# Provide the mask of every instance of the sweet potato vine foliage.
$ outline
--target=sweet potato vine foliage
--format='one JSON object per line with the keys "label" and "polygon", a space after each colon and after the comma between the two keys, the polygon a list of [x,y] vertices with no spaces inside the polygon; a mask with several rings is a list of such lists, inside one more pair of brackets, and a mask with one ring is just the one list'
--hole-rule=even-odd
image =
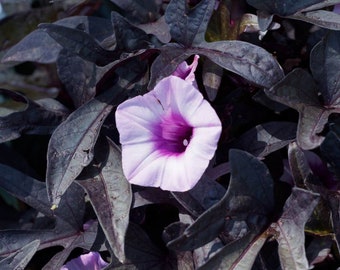
{"label": "sweet potato vine foliage", "polygon": [[339,250],[340,232],[340,106],[340,17],[337,13],[340,1],[308,0],[298,1],[216,0],[147,0],[65,1],[45,5],[46,1],[19,1],[13,10],[10,1],[1,2],[0,39],[0,154],[0,269],[79,269],[83,268],[120,269],[323,269],[336,269],[340,264]]}

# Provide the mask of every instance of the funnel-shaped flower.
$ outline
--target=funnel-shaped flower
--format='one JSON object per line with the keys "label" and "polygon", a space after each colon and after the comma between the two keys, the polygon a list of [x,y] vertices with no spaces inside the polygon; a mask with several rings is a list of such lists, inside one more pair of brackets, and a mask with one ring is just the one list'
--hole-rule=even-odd
{"label": "funnel-shaped flower", "polygon": [[122,146],[122,163],[125,176],[131,183],[144,186],[159,187],[165,190],[176,191],[185,191],[191,189],[198,181],[204,172],[214,154],[221,131],[221,123],[214,110],[197,89],[190,82],[175,76],[170,76],[160,81],[153,90],[143,96],[138,96],[124,102],[117,107],[116,120]]}
{"label": "funnel-shaped flower", "polygon": [[198,63],[199,55],[195,55],[193,61],[191,65],[188,65],[186,61],[183,62],[178,65],[176,69],[172,75],[176,76],[192,83],[197,89],[197,84],[195,79],[195,75],[194,73],[197,67]]}
{"label": "funnel-shaped flower", "polygon": [[104,268],[109,264],[103,260],[98,252],[90,252],[88,253],[80,256],[70,261],[65,265],[60,269],[62,270],[100,270]]}

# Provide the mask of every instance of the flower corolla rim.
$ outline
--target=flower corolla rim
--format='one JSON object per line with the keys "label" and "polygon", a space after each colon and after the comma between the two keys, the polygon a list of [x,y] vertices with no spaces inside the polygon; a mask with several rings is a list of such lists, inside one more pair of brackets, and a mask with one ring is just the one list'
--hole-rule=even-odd
{"label": "flower corolla rim", "polygon": [[[122,164],[124,173],[128,181],[133,184],[152,187],[159,187],[164,190],[175,191],[186,191],[194,187],[203,174],[215,152],[221,131],[221,123],[215,111],[208,102],[194,85],[192,79],[172,75],[161,80],[153,90],[142,96],[138,96],[128,100],[119,105],[116,112],[116,122],[120,137],[120,142],[122,146]],[[192,74],[192,66],[181,66],[187,69],[187,74]],[[193,63],[197,62],[198,56]]]}

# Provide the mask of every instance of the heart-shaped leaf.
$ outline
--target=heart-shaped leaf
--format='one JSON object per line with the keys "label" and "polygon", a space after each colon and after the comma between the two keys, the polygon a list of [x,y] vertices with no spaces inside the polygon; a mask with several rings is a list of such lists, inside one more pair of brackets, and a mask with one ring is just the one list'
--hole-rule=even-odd
{"label": "heart-shaped leaf", "polygon": [[271,224],[269,231],[274,234],[275,239],[278,241],[278,248],[281,265],[283,269],[293,269],[300,270],[307,269],[309,267],[305,252],[305,238],[304,227],[319,199],[319,195],[315,193],[298,188],[293,188],[292,193],[285,203],[282,215],[276,223]]}
{"label": "heart-shaped leaf", "polygon": [[96,221],[91,221],[84,225],[84,230],[68,236],[65,235],[64,239],[55,241],[55,244],[61,245],[65,248],[53,256],[49,261],[43,268],[43,270],[49,270],[60,269],[70,255],[73,250],[78,247],[82,248],[86,250],[90,250],[95,242],[97,234],[98,224]]}
{"label": "heart-shaped leaf", "polygon": [[58,209],[53,212],[50,208],[50,204],[47,195],[45,184],[9,167],[4,165],[0,165],[0,169],[2,177],[0,177],[0,186],[8,192],[12,194],[22,201],[33,207],[46,216],[56,220],[54,229],[38,230],[8,230],[0,231],[0,256],[10,256],[22,247],[37,239],[40,240],[40,244],[39,249],[55,246],[62,246],[66,249],[60,254],[64,254],[59,259],[50,262],[51,267],[46,269],[60,268],[72,250],[77,247],[82,247],[89,250],[96,238],[97,232],[97,223],[95,222],[83,227],[83,221],[85,208],[84,195],[82,188],[74,184],[68,189],[61,201]]}
{"label": "heart-shaped leaf", "polygon": [[239,233],[234,231],[233,224],[253,229],[256,228],[262,228],[266,223],[266,216],[270,215],[274,207],[273,186],[272,179],[265,165],[255,157],[243,151],[232,149],[230,153],[231,180],[227,191],[224,197],[195,220],[193,224],[189,226],[181,236],[168,243],[168,247],[178,250],[192,250],[201,246],[212,240],[223,231],[223,234],[237,238],[239,237],[234,235]]}
{"label": "heart-shaped leaf", "polygon": [[241,135],[239,139],[234,143],[232,145],[233,148],[238,148],[246,151],[257,157],[264,157],[269,154],[284,147],[290,142],[295,139],[296,135],[296,124],[291,122],[269,122],[257,126],[253,128]]}
{"label": "heart-shaped leaf", "polygon": [[257,235],[259,231],[247,234],[246,236],[227,245],[206,263],[198,269],[236,269],[240,270],[245,269],[251,269],[258,253],[266,241],[268,236],[273,235],[279,244],[279,253],[282,269],[295,269],[297,270],[308,269],[308,262],[306,257],[304,245],[305,243],[304,226],[312,212],[318,201],[318,195],[309,191],[297,188],[293,188],[291,196],[287,200],[284,207],[282,215],[278,221],[272,224],[264,233]]}
{"label": "heart-shaped leaf", "polygon": [[199,44],[204,41],[204,37],[207,26],[215,5],[215,0],[203,0],[198,3],[193,9],[189,9],[185,0],[172,0],[169,4],[166,10],[165,15],[165,19],[170,28],[170,32],[171,36],[175,41],[184,46],[188,47]]}
{"label": "heart-shaped leaf", "polygon": [[39,240],[35,240],[30,243],[24,246],[19,250],[13,254],[0,261],[0,265],[1,269],[6,270],[16,270],[25,269],[26,266],[33,256],[38,249],[40,242]]}
{"label": "heart-shaped leaf", "polygon": [[278,102],[280,102],[295,109],[299,112],[299,119],[297,131],[297,141],[300,147],[307,150],[314,148],[320,145],[324,138],[320,134],[328,120],[328,116],[333,112],[323,107],[319,100],[317,86],[310,74],[306,71],[302,69],[295,69],[287,75],[284,79],[269,90],[265,90],[266,94],[272,99]]}
{"label": "heart-shaped leaf", "polygon": [[34,208],[48,217],[56,218],[58,222],[63,222],[75,229],[81,228],[85,209],[84,198],[84,193],[81,188],[76,185],[72,185],[67,192],[65,198],[61,200],[60,207],[54,211],[52,211],[47,195],[46,187],[44,183],[26,175],[19,171],[0,163],[0,187],[17,198]]}
{"label": "heart-shaped leaf", "polygon": [[[93,168],[97,170],[97,175],[86,180],[80,180],[76,182],[82,186],[85,190],[97,215],[99,221],[109,244],[115,255],[121,262],[125,262],[125,236],[129,221],[129,214],[132,201],[132,193],[130,185],[123,174],[121,160],[121,150],[109,139],[103,138],[96,144]],[[98,192],[102,192],[102,196],[98,196]]]}
{"label": "heart-shaped leaf", "polygon": [[0,256],[11,256],[14,254],[24,246],[35,240],[40,240],[39,250],[55,246],[61,246],[65,248],[53,258],[43,269],[60,269],[72,250],[78,247],[90,250],[96,238],[98,223],[93,221],[89,226],[90,227],[80,230],[75,230],[69,227],[65,227],[64,224],[60,223],[52,230],[6,230],[0,231]]}
{"label": "heart-shaped leaf", "polygon": [[97,81],[96,80],[97,68],[95,64],[85,60],[74,54],[65,49],[62,49],[57,60],[57,69],[59,77],[65,88],[65,89],[70,96],[76,108],[77,108],[84,104],[94,97],[96,93],[96,89],[95,89]]}
{"label": "heart-shaped leaf", "polygon": [[[311,53],[310,67],[314,78],[318,84],[319,88],[323,98],[324,105],[326,108],[339,107],[340,105],[340,38],[340,34],[336,31],[330,31],[327,36],[314,47]],[[321,66],[325,68],[322,69],[318,68]]]}
{"label": "heart-shaped leaf", "polygon": [[60,198],[70,185],[75,178],[79,175],[83,168],[89,164],[93,158],[93,149],[97,139],[101,127],[105,119],[111,111],[114,105],[119,103],[123,97],[121,88],[117,87],[109,90],[80,107],[75,111],[60,125],[57,128],[52,135],[48,147],[48,151],[46,180],[47,188],[50,199],[53,204],[58,205]]}
{"label": "heart-shaped leaf", "polygon": [[198,268],[199,270],[222,269],[235,270],[252,269],[252,266],[256,258],[258,253],[266,241],[266,237],[262,235],[256,237],[256,234],[252,233],[248,233],[246,236],[229,244],[225,246],[214,256],[203,265]]}
{"label": "heart-shaped leaf", "polygon": [[[325,138],[319,135],[323,129],[328,120],[329,115],[333,113],[340,113],[340,83],[339,78],[340,42],[340,36],[338,32],[334,31],[330,31],[327,36],[314,47],[311,54],[311,68],[314,79],[307,71],[300,69],[296,69],[287,75],[284,79],[269,90],[265,90],[266,94],[272,99],[282,103],[295,109],[299,112],[299,119],[297,135],[297,141],[300,147],[304,149],[312,149],[320,145]],[[318,96],[320,91],[323,100]],[[324,65],[324,69],[317,68]]]}

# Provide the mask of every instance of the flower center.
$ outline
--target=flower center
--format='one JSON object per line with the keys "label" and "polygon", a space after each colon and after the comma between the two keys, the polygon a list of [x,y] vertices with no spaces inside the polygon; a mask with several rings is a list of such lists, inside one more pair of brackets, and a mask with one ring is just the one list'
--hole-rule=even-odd
{"label": "flower center", "polygon": [[178,154],[184,152],[186,148],[189,144],[193,132],[193,128],[179,115],[178,115],[172,113],[165,116],[162,120],[155,128],[155,132],[157,139],[156,145],[157,149],[166,154]]}

